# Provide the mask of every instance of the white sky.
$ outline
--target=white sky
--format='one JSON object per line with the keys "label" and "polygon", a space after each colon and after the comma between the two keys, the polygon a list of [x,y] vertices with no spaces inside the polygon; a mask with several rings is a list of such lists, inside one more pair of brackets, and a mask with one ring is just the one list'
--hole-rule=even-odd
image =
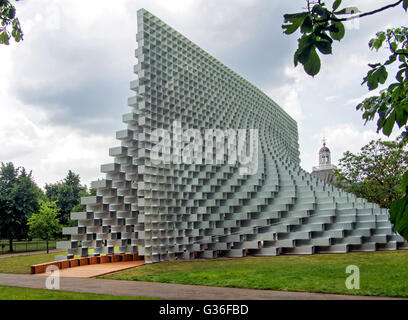
{"label": "white sky", "polygon": [[[345,40],[334,45],[334,55],[324,57],[321,73],[313,79],[293,65],[293,54],[296,48],[297,35],[287,36],[282,33],[283,14],[298,12],[305,4],[304,0],[279,1],[259,0],[115,0],[22,0],[15,5],[25,34],[23,43],[0,46],[0,162],[12,161],[17,165],[33,171],[34,178],[40,186],[63,179],[69,169],[79,174],[84,184],[101,177],[100,164],[109,163],[108,148],[119,145],[115,138],[115,131],[125,128],[121,121],[122,114],[128,112],[127,97],[133,95],[129,88],[129,81],[133,80],[134,50],[136,46],[135,35],[137,31],[136,11],[141,8],[147,9],[264,91],[298,121],[302,168],[310,171],[317,162],[317,153],[321,145],[321,139],[325,136],[335,164],[346,150],[356,152],[370,140],[383,136],[375,134],[375,122],[364,127],[360,112],[355,111],[355,107],[368,93],[368,89],[360,84],[368,69],[367,64],[384,59],[385,50],[377,54],[368,51],[368,41],[378,30],[406,24],[407,14],[400,7],[360,21],[358,29],[348,29]],[[363,11],[379,7],[393,1],[387,0],[343,0],[344,5],[356,5]]]}

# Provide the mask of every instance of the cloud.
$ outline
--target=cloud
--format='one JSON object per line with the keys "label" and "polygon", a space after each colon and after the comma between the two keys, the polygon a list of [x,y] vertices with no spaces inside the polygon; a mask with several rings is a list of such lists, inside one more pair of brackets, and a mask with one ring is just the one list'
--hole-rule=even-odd
{"label": "cloud", "polygon": [[[113,134],[109,135],[88,132],[74,127],[52,125],[47,119],[47,114],[35,107],[24,105],[13,98],[6,101],[2,100],[0,123],[0,146],[0,161],[5,162],[12,161],[17,166],[23,166],[28,170],[32,170],[34,179],[40,187],[44,187],[45,183],[55,182],[63,178],[69,169],[80,174],[82,183],[89,185],[90,181],[95,180],[102,176],[99,169],[101,164],[113,162],[108,155],[108,148],[117,145]],[[4,92],[0,92],[0,96],[4,96]],[[4,105],[14,106],[9,108]]]}
{"label": "cloud", "polygon": [[275,101],[294,119],[298,122],[298,127],[301,128],[302,126],[302,120],[304,119],[304,115],[302,111],[302,104],[299,95],[303,89],[303,81],[306,76],[300,68],[294,69],[290,66],[285,66],[283,73],[285,81],[284,81],[279,85],[275,85],[271,88],[264,90]]}

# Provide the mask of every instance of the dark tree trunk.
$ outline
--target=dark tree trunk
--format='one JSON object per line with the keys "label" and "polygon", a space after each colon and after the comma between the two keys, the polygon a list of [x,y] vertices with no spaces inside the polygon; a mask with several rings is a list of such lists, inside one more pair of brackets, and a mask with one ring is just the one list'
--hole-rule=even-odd
{"label": "dark tree trunk", "polygon": [[9,252],[14,252],[13,249],[13,238],[9,238]]}
{"label": "dark tree trunk", "polygon": [[48,255],[49,251],[48,238],[46,241],[46,249]]}

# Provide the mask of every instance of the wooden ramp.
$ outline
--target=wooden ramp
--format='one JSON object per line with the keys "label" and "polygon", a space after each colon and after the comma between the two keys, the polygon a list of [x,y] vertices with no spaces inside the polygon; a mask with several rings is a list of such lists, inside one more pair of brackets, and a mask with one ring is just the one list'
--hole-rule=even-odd
{"label": "wooden ramp", "polygon": [[141,257],[136,254],[111,254],[113,255],[85,257],[74,259],[55,261],[31,266],[31,274],[43,276],[48,276],[52,273],[47,273],[46,271],[48,267],[53,266],[58,268],[60,277],[66,277],[89,278],[106,274],[123,270],[140,266],[146,264],[142,257]]}
{"label": "wooden ramp", "polygon": [[[59,277],[85,278],[90,278],[111,273],[128,269],[140,266],[146,263],[142,260],[138,260],[136,261],[131,261],[117,262],[97,264],[78,266],[59,270]],[[49,273],[39,273],[35,276],[49,276]]]}

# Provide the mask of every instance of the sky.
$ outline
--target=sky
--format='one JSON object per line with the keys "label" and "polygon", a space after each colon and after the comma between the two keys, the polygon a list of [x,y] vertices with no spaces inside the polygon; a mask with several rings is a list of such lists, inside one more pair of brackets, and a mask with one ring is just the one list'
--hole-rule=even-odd
{"label": "sky", "polygon": [[[128,112],[127,98],[133,95],[128,83],[136,78],[134,72],[137,24],[136,14],[138,9],[145,8],[262,90],[298,122],[301,166],[309,172],[318,164],[318,151],[325,137],[332,152],[332,161],[335,165],[345,151],[357,152],[372,139],[384,138],[383,134],[377,134],[375,122],[364,125],[361,112],[355,110],[356,105],[371,94],[361,83],[369,68],[366,64],[382,61],[387,57],[387,51],[371,52],[367,44],[377,31],[406,24],[408,14],[398,7],[347,25],[345,40],[334,43],[334,54],[322,57],[322,71],[314,78],[305,74],[301,66],[293,67],[293,55],[297,46],[298,33],[289,36],[282,33],[283,14],[300,12],[305,5],[305,0],[128,0],[23,0],[15,3],[24,34],[24,41],[0,47],[0,161],[13,163],[32,171],[34,179],[40,187],[64,179],[69,169],[79,174],[83,183],[87,184],[102,177],[100,165],[114,161],[108,154],[109,148],[121,145],[115,138],[115,132],[125,128],[121,115]],[[390,0],[343,0],[343,6],[356,5],[363,12],[391,3]]]}

